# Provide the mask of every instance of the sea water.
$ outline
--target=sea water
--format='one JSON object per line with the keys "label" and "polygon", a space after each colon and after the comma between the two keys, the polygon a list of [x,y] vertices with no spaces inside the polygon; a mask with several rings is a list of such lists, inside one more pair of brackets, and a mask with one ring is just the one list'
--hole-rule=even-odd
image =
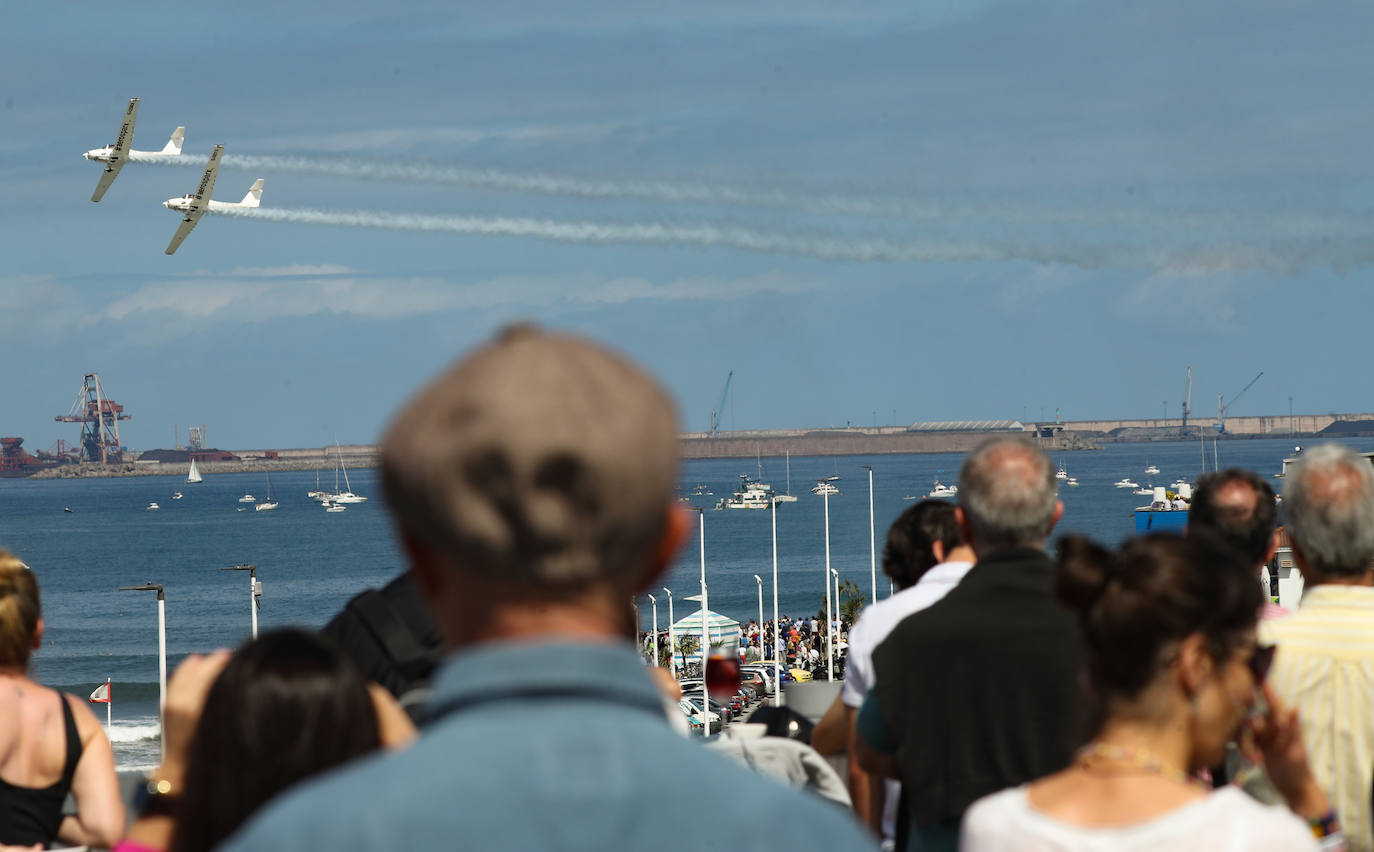
{"label": "sea water", "polygon": [[[242,644],[249,636],[251,602],[247,572],[220,570],[230,565],[254,564],[263,589],[258,619],[261,630],[288,625],[321,626],[361,589],[384,583],[404,568],[374,470],[350,471],[353,490],[371,499],[330,514],[305,494],[316,485],[314,472],[281,472],[271,482],[281,507],[262,513],[237,500],[246,493],[266,497],[262,474],[210,474],[198,485],[185,484],[184,476],[40,480],[0,479],[0,546],[16,553],[33,568],[41,585],[46,632],[31,674],[41,682],[86,697],[109,676],[113,684],[112,737],[119,769],[153,766],[159,758],[157,604],[154,592],[117,591],[120,586],[162,583],[165,593],[169,674],[184,655]],[[779,610],[793,616],[823,611],[825,592],[825,500],[809,491],[818,478],[837,476],[841,494],[829,498],[830,562],[842,579],[871,594],[868,472],[859,466],[873,465],[873,502],[878,596],[889,594],[880,563],[886,526],[938,481],[954,485],[963,454],[792,457],[791,489],[800,501],[779,505],[777,515]],[[689,460],[680,477],[682,493],[703,509],[709,607],[741,621],[758,617],[758,574],[763,580],[765,618],[772,617],[772,537],[768,511],[712,509],[738,486],[739,474],[760,475],[753,459]],[[1056,533],[1081,532],[1113,545],[1132,532],[1131,510],[1149,500],[1112,484],[1127,476],[1143,485],[1195,479],[1202,467],[1202,443],[1109,444],[1102,450],[1054,454],[1081,486],[1059,490],[1067,511]],[[660,629],[669,624],[668,586],[678,620],[699,608],[700,564],[698,531],[694,529],[672,567],[654,587]],[[1218,441],[1221,466],[1243,466],[1271,477],[1294,447],[1288,439]],[[784,459],[763,458],[762,475],[779,492],[787,489]],[[645,597],[640,602],[640,629],[649,629],[654,613]],[[1345,442],[1359,451],[1374,450],[1374,438]],[[1148,462],[1162,471],[1153,478],[1142,473]],[[706,485],[713,495],[693,496],[697,484]],[[1213,465],[1213,445],[1206,442],[1207,466]],[[105,707],[91,705],[103,722]]]}

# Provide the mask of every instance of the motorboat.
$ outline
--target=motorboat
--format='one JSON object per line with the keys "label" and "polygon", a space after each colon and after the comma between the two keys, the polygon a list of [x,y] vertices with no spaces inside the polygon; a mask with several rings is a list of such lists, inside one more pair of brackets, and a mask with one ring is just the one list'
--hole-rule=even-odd
{"label": "motorboat", "polygon": [[905,501],[913,501],[919,499],[917,496],[912,495],[908,493],[901,498]]}
{"label": "motorboat", "polygon": [[1141,485],[1127,477],[1114,483],[1115,487],[1122,488],[1139,489]]}
{"label": "motorboat", "polygon": [[841,492],[834,482],[837,477],[832,477],[820,481],[811,488],[812,493],[821,496],[838,496]]}
{"label": "motorboat", "polygon": [[1191,484],[1182,479],[1175,480],[1169,487],[1170,489],[1176,492],[1181,492],[1186,485],[1191,491]]}
{"label": "motorboat", "polygon": [[1061,463],[1058,468],[1055,475],[1056,480],[1067,480],[1069,477],[1063,464]]}
{"label": "motorboat", "polygon": [[183,493],[178,491],[172,495],[172,500],[179,500],[183,499]]}
{"label": "motorboat", "polygon": [[1153,485],[1143,487],[1133,490],[1133,494],[1140,496],[1151,496],[1154,494]]}
{"label": "motorboat", "polygon": [[326,512],[335,513],[346,511],[346,507],[332,501],[327,501],[323,503]]}
{"label": "motorboat", "polygon": [[958,486],[948,486],[944,485],[937,480],[928,496],[932,498],[946,498],[958,496]]}
{"label": "motorboat", "polygon": [[350,491],[345,491],[332,496],[332,501],[336,503],[362,503],[367,502],[368,498],[363,496],[357,495]]}
{"label": "motorboat", "polygon": [[160,509],[159,503],[154,502],[150,502],[146,508],[146,511],[155,511]]}
{"label": "motorboat", "polygon": [[767,484],[749,478],[747,474],[740,476],[740,488],[729,497],[720,499],[716,505],[715,509],[767,509],[771,507],[774,495]]}
{"label": "motorboat", "polygon": [[1069,487],[1078,487],[1079,483],[1076,477],[1069,477],[1065,484]]}
{"label": "motorboat", "polygon": [[242,497],[238,498],[238,503],[256,503],[256,498],[250,493],[246,493]]}
{"label": "motorboat", "polygon": [[1156,466],[1147,462],[1147,465],[1144,470],[1144,473],[1148,475],[1157,475],[1160,473],[1160,469]]}

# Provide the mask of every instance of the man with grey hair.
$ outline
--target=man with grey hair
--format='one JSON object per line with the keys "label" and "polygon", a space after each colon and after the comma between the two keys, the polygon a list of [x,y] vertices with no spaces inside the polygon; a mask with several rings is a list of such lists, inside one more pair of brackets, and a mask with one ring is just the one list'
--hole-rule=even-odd
{"label": "man with grey hair", "polygon": [[[241,850],[514,849],[694,849],[731,846],[757,830],[759,815],[807,813],[803,820],[772,820],[769,830],[787,848],[867,849],[872,843],[845,812],[769,782],[671,730],[661,694],[634,648],[635,623],[628,601],[659,582],[691,524],[672,496],[678,459],[676,414],[670,398],[653,379],[620,356],[584,340],[518,326],[478,349],[426,387],[396,417],[382,443],[382,474],[404,553],[451,653],[433,680],[433,696],[419,741],[405,751],[370,758],[302,786],[265,808],[225,848]],[[687,801],[704,822],[700,831],[673,830],[665,817],[671,805]]]}
{"label": "man with grey hair", "polygon": [[1370,562],[1374,555],[1374,472],[1370,458],[1331,443],[1308,451],[1286,475],[1283,505],[1295,563],[1304,577],[1305,591],[1298,610],[1285,618],[1261,623],[1261,642],[1279,646],[1269,678],[1277,694],[1298,710],[1304,741],[1315,778],[1331,799],[1352,852],[1374,852],[1374,828],[1371,824],[1370,791],[1374,776],[1374,587]]}
{"label": "man with grey hair", "polygon": [[1068,765],[1081,739],[1080,649],[1075,619],[1057,604],[1052,591],[1054,564],[1043,548],[1062,512],[1050,459],[1033,444],[1014,438],[994,438],[969,453],[960,472],[956,518],[977,559],[962,581],[937,603],[904,619],[873,654],[875,685],[862,706],[856,723],[860,761],[865,769],[901,779],[908,815],[906,831],[899,835],[899,849],[955,850],[962,813],[979,797],[1047,775]]}

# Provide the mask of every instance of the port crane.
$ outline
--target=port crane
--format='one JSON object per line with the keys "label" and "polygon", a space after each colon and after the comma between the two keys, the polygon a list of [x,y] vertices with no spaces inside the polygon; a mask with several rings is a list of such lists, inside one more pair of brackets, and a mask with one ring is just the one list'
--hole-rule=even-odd
{"label": "port crane", "polygon": [[709,437],[713,439],[718,436],[721,419],[733,376],[733,370],[730,370],[718,404],[715,409],[711,412],[710,421]]}
{"label": "port crane", "polygon": [[97,373],[83,375],[83,383],[69,412],[65,415],[55,417],[56,422],[83,424],[80,438],[81,458],[86,461],[104,464],[122,462],[122,447],[119,436],[118,421],[131,419],[130,415],[124,414],[124,407],[110,399],[104,390]]}
{"label": "port crane", "polygon": [[1218,433],[1225,433],[1225,415],[1229,408],[1233,405],[1262,377],[1263,373],[1261,370],[1229,403],[1223,404],[1223,397],[1220,393],[1218,396],[1218,413],[1216,427]]}
{"label": "port crane", "polygon": [[1191,388],[1192,384],[1191,373],[1191,366],[1187,366],[1186,383],[1183,405],[1182,406],[1182,431],[1186,432],[1188,423],[1188,417],[1191,412],[1190,410]]}

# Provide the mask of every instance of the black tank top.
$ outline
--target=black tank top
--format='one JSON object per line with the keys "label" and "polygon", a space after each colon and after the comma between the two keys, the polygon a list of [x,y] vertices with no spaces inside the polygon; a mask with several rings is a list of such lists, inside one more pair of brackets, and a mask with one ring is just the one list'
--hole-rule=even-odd
{"label": "black tank top", "polygon": [[12,785],[0,779],[0,843],[18,845],[47,844],[55,840],[62,817],[62,808],[72,782],[76,766],[81,754],[82,746],[68,699],[58,692],[63,712],[66,741],[66,759],[61,779],[50,787],[35,789]]}

